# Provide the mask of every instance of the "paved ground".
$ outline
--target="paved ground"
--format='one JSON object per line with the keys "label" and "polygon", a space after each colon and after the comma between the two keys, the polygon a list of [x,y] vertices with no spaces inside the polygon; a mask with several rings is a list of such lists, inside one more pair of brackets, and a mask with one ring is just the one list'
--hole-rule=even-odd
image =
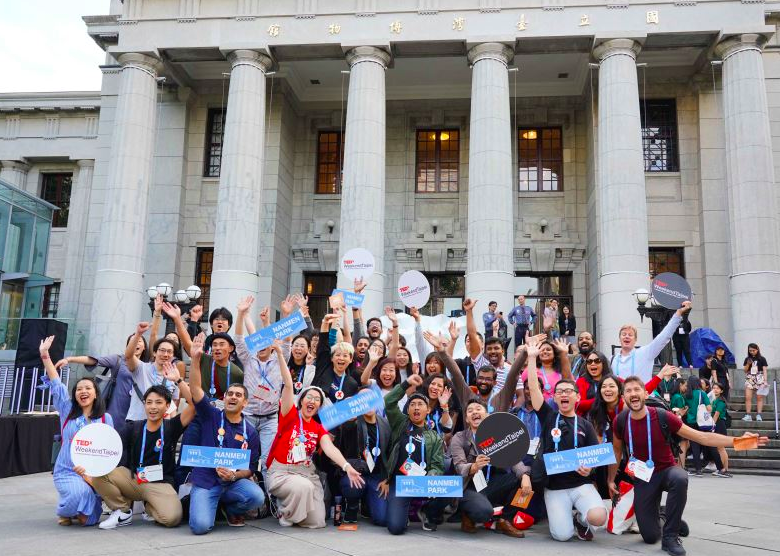
{"label": "paved ground", "polygon": [[[353,556],[416,555],[445,556],[476,555],[504,555],[529,550],[536,556],[557,555],[576,550],[576,556],[642,554],[661,554],[660,545],[646,546],[637,535],[628,534],[620,537],[599,533],[591,544],[575,540],[565,544],[552,542],[544,524],[535,527],[525,539],[515,540],[487,531],[471,536],[461,533],[455,524],[441,526],[436,533],[424,533],[417,524],[412,524],[408,533],[400,537],[392,537],[383,529],[361,523],[358,532],[342,532],[331,526],[315,531],[281,527],[272,519],[252,521],[243,529],[229,529],[223,525],[207,536],[194,537],[185,525],[171,531],[138,520],[131,526],[112,531],[101,531],[95,528],[58,527],[54,515],[56,493],[49,473],[0,480],[0,556],[89,556],[93,555],[130,556],[145,552],[154,556],[203,555],[246,555],[323,556],[340,554]],[[739,476],[732,479],[692,478],[685,518],[690,523],[692,534],[684,543],[690,556],[738,556],[780,554],[780,478]]]}

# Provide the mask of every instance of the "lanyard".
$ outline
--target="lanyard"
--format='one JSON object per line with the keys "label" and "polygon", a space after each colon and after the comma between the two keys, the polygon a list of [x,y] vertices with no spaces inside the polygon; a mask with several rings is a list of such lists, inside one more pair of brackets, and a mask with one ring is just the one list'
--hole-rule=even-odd
{"label": "lanyard", "polygon": [[[559,426],[559,422],[561,415],[559,412],[556,416],[555,429],[559,431],[559,434],[556,438],[554,435],[553,439],[555,446],[555,450],[557,453],[562,434],[561,436]],[[578,445],[578,417],[575,412],[574,419],[574,449],[577,449]]]}
{"label": "lanyard", "polygon": [[[162,464],[163,457],[164,435],[164,418],[161,423],[160,430],[160,435],[159,444],[155,446],[154,450],[159,452],[159,463]],[[147,431],[146,425],[144,425],[143,430],[142,442],[140,455],[139,460],[139,467],[144,467],[144,457],[146,441]]]}
{"label": "lanyard", "polygon": [[[219,447],[223,449],[223,444],[225,432],[224,423],[224,410],[220,412],[220,426],[217,438],[219,443]],[[243,441],[242,450],[244,445],[248,443],[246,420],[242,415],[243,433]]]}
{"label": "lanyard", "polygon": [[467,365],[466,368],[466,372],[465,381],[468,386],[470,383],[470,365]]}
{"label": "lanyard", "polygon": [[340,400],[344,398],[343,387],[343,386],[347,373],[346,368],[345,370],[341,377],[338,388],[336,392],[335,396],[337,400]]}
{"label": "lanyard", "polygon": [[432,420],[434,424],[437,434],[441,435],[440,422],[440,414],[435,412],[434,412],[432,416]]}
{"label": "lanyard", "polygon": [[302,417],[300,413],[298,413],[299,419],[299,432],[298,437],[299,441],[303,444],[305,444],[306,440],[306,435],[305,437],[303,422]]}
{"label": "lanyard", "polygon": [[[631,362],[631,376],[635,376],[635,358],[636,350],[632,350],[630,358]],[[619,370],[621,363],[621,355],[619,352],[616,359],[614,373],[616,376],[620,376]]]}
{"label": "lanyard", "polygon": [[[414,451],[414,440],[412,435],[414,430],[414,426],[411,426],[409,432],[409,441],[405,448],[407,452],[408,456],[407,460],[411,460],[411,457]],[[420,434],[421,450],[421,461],[420,466],[425,469],[425,445],[424,434]]]}
{"label": "lanyard", "polygon": [[524,412],[526,416],[526,421],[531,421],[533,424],[533,433],[531,436],[532,439],[539,438],[541,431],[541,426],[539,420],[533,412]]}
{"label": "lanyard", "polygon": [[605,444],[608,443],[608,432],[610,428],[610,421],[609,416],[608,418],[603,431],[603,438],[602,442]]}
{"label": "lanyard", "polygon": [[[211,382],[209,392],[213,400],[216,393],[215,372],[215,362],[212,358],[211,371]],[[227,380],[227,385],[223,392],[223,396],[230,384],[231,368],[231,363],[229,359],[228,361],[227,370],[226,374]]]}
{"label": "lanyard", "polygon": [[[652,462],[652,440],[651,435],[650,414],[649,410],[646,410],[646,418],[648,453],[648,462]],[[628,431],[629,443],[629,454],[630,458],[634,458],[633,440],[632,427],[629,421]]]}
{"label": "lanyard", "polygon": [[368,433],[368,424],[366,424],[366,428],[365,441],[366,448],[374,457],[378,457],[380,453],[380,436],[379,425],[378,420],[375,425],[376,429],[376,444],[374,448],[370,448],[370,437]]}
{"label": "lanyard", "polygon": [[540,371],[541,372],[544,384],[544,390],[548,393],[551,389],[551,385],[547,377],[546,372],[543,367]]}
{"label": "lanyard", "polygon": [[261,362],[259,362],[261,377],[261,386],[264,381],[268,385],[271,390],[275,389],[273,385],[267,377],[267,369],[273,361],[268,360],[265,365]]}

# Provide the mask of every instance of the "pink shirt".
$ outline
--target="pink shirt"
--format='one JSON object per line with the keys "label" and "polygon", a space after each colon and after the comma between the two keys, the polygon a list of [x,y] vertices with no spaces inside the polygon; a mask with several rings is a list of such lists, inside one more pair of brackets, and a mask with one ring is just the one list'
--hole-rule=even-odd
{"label": "pink shirt", "polygon": [[[555,371],[545,373],[542,369],[537,369],[537,376],[542,380],[543,386],[543,395],[546,400],[550,400],[553,398],[555,386],[562,378],[561,374]],[[528,367],[523,372],[521,376],[524,384],[527,381],[528,373]]]}

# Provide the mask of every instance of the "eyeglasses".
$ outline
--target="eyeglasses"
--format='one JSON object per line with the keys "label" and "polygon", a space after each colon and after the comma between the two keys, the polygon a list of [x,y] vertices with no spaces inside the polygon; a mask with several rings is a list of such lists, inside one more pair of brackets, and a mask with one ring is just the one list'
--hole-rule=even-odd
{"label": "eyeglasses", "polygon": [[157,353],[162,354],[173,354],[174,352],[174,350],[168,349],[159,349],[158,347]]}
{"label": "eyeglasses", "polygon": [[565,389],[557,389],[555,390],[555,394],[566,395],[572,395],[576,393],[576,390],[572,388],[567,388]]}
{"label": "eyeglasses", "polygon": [[586,360],[586,364],[602,363],[600,362],[602,361],[598,358],[591,358],[593,359],[588,359]]}
{"label": "eyeglasses", "polygon": [[319,394],[313,393],[311,394],[307,394],[304,398],[305,400],[310,401],[321,401]]}

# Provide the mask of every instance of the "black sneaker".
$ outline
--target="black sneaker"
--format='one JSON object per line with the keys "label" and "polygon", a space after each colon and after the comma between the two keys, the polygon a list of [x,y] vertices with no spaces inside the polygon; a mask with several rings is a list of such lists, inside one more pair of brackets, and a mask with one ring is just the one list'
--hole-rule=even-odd
{"label": "black sneaker", "polygon": [[263,519],[269,517],[271,514],[270,503],[267,497],[264,503],[258,510],[257,519]]}
{"label": "black sneaker", "polygon": [[685,556],[686,552],[679,537],[673,538],[668,538],[663,539],[662,544],[662,549],[672,556]]}
{"label": "black sneaker", "polygon": [[437,524],[430,520],[425,512],[425,508],[420,508],[417,513],[417,515],[421,523],[423,531],[427,531],[432,532],[437,530]]}
{"label": "black sneaker", "polygon": [[357,523],[358,520],[359,506],[358,504],[352,505],[348,503],[344,512],[343,523]]}
{"label": "black sneaker", "polygon": [[681,519],[680,523],[679,534],[680,537],[688,537],[690,532],[689,526],[686,521]]}
{"label": "black sneaker", "polygon": [[580,540],[587,541],[592,541],[593,538],[593,534],[589,527],[581,524],[575,515],[573,520],[577,536]]}

